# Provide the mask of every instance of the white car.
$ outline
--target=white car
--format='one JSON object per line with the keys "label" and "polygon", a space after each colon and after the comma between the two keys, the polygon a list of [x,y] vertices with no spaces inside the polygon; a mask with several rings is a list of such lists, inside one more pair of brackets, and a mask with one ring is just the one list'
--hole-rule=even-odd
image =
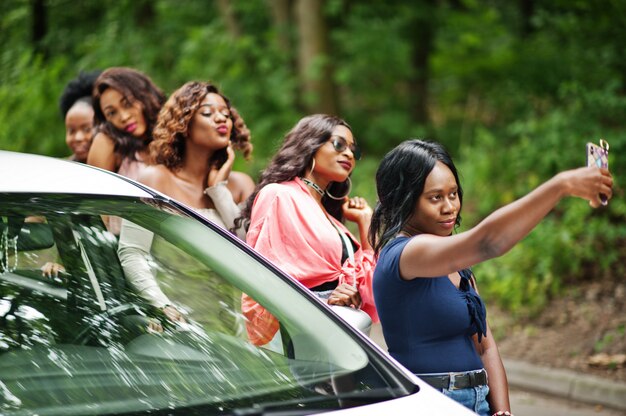
{"label": "white car", "polygon": [[[229,233],[178,202],[123,177],[85,165],[47,157],[0,151],[0,413],[4,415],[302,415],[314,414],[361,415],[473,415],[407,371],[358,330],[353,329],[301,285]],[[132,258],[147,272],[146,277],[180,315],[175,320],[146,292],[141,294],[129,284],[127,262],[118,255],[118,237],[104,225],[115,222],[133,225],[147,236],[147,249]],[[252,297],[279,320],[282,344],[273,349],[258,347],[248,341],[246,320],[241,311],[242,293]]]}

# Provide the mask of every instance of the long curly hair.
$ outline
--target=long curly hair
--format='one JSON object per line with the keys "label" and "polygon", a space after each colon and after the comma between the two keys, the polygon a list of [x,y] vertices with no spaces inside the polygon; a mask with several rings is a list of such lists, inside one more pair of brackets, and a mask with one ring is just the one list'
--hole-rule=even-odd
{"label": "long curly hair", "polygon": [[[114,152],[122,157],[134,159],[136,151],[145,150],[153,138],[152,134],[159,111],[166,98],[162,91],[158,88],[148,76],[132,68],[124,67],[113,67],[106,70],[97,78],[94,86],[93,95],[94,116],[96,132],[102,132],[113,139],[115,143]],[[107,121],[101,108],[101,96],[110,87],[120,92],[129,102],[140,102],[143,109],[143,114],[146,124],[146,133],[140,141],[129,133],[120,130]]]}
{"label": "long curly hair", "polygon": [[[376,184],[378,200],[373,214],[369,231],[369,240],[376,254],[401,231],[413,214],[419,197],[423,192],[426,179],[438,160],[446,165],[454,175],[458,188],[458,196],[462,207],[463,193],[457,170],[452,159],[441,143],[412,139],[402,143],[387,153],[382,160],[376,173]],[[456,221],[455,227],[459,226],[461,222],[460,211]]]}
{"label": "long curly hair", "polygon": [[[322,114],[316,114],[302,118],[286,135],[280,148],[273,158],[268,166],[261,174],[257,185],[254,191],[247,200],[240,217],[235,221],[235,228],[241,227],[242,223],[248,226],[254,201],[259,191],[268,184],[289,181],[305,175],[312,165],[313,158],[318,149],[329,140],[335,127],[341,125],[351,130],[350,126],[343,120],[334,116]],[[343,222],[342,201],[331,199],[325,194],[322,199],[322,203],[328,213]],[[347,190],[349,185],[347,180],[343,182],[332,182],[327,189],[332,195],[343,195]]]}
{"label": "long curly hair", "polygon": [[[168,169],[175,170],[181,167],[185,153],[185,142],[192,119],[206,96],[210,93],[218,94],[224,99],[231,113],[231,119],[233,123],[230,138],[233,148],[242,152],[245,159],[249,159],[253,147],[250,132],[243,119],[235,108],[231,106],[230,100],[219,92],[218,88],[209,82],[190,81],[186,83],[173,93],[161,109],[153,133],[154,138],[149,147],[152,162],[165,165]],[[227,149],[223,148],[215,152],[210,161],[210,165],[220,168],[227,159]]]}

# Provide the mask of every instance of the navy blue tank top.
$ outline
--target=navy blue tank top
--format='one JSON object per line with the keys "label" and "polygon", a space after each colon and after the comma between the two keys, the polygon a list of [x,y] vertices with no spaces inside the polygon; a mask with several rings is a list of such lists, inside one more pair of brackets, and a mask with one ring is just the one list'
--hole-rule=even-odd
{"label": "navy blue tank top", "polygon": [[373,278],[373,287],[375,302],[390,355],[415,374],[447,372],[460,372],[481,369],[483,365],[471,338],[477,332],[480,339],[486,331],[486,312],[482,302],[470,283],[471,272],[467,270],[460,271],[461,283],[458,289],[447,276],[431,278],[417,278],[408,281],[401,278],[399,270],[400,256],[410,237],[398,237],[387,244],[380,252]]}

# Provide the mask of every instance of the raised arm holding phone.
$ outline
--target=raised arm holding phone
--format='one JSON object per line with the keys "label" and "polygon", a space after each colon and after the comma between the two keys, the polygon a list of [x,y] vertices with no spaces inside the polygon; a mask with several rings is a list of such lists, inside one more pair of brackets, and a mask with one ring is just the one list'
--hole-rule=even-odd
{"label": "raised arm holding phone", "polygon": [[590,166],[561,172],[521,198],[495,211],[474,227],[461,233],[453,233],[460,224],[463,193],[455,165],[446,150],[438,143],[419,140],[408,140],[389,152],[382,161],[376,175],[378,202],[373,214],[370,231],[370,240],[378,257],[373,284],[375,301],[389,353],[407,368],[437,389],[481,415],[511,414],[507,379],[497,347],[486,320],[486,309],[479,295],[475,276],[469,267],[483,261],[503,255],[522,239],[565,197],[572,196],[588,200],[594,209],[602,205],[602,198],[611,199],[613,179],[605,167]]}

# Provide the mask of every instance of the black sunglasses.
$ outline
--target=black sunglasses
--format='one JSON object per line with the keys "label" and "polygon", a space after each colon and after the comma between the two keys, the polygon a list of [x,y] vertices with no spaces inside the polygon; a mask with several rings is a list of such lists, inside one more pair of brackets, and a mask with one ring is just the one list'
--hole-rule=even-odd
{"label": "black sunglasses", "polygon": [[348,147],[352,153],[355,160],[360,160],[362,155],[360,148],[356,144],[348,145],[347,141],[343,138],[338,136],[331,136],[331,142],[335,150],[339,153],[345,151]]}

